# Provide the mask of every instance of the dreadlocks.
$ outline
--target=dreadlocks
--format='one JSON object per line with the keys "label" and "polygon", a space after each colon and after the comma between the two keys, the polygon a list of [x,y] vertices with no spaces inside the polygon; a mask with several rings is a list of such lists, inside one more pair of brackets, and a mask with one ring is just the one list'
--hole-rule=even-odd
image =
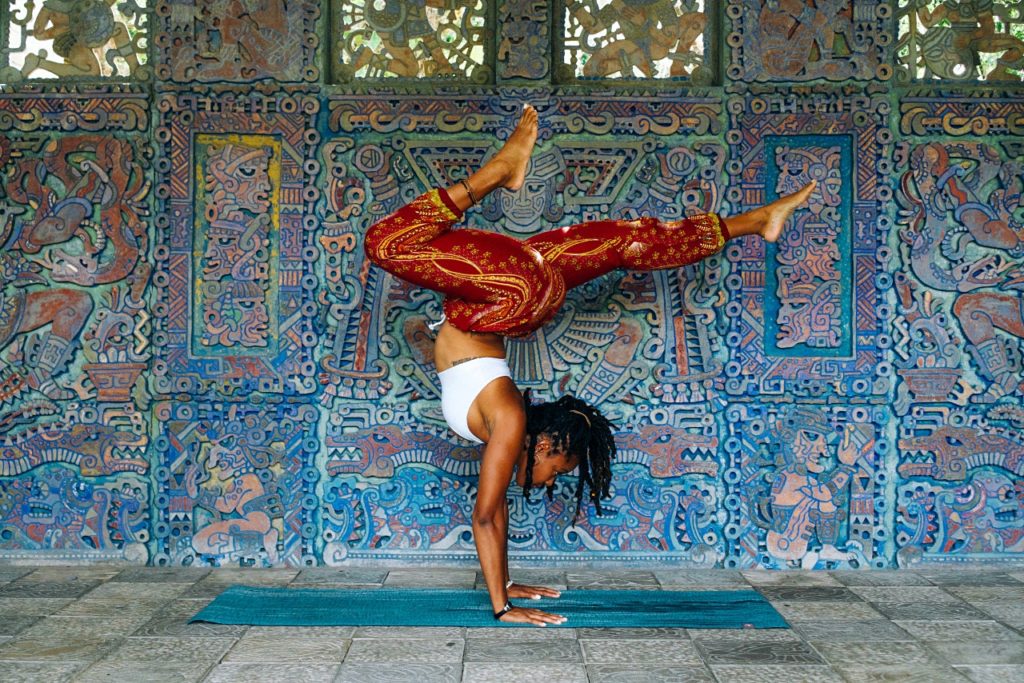
{"label": "dreadlocks", "polygon": [[[593,501],[598,515],[602,514],[600,499],[610,497],[611,462],[616,453],[610,422],[594,407],[572,396],[566,395],[554,402],[531,404],[530,389],[523,393],[526,413],[526,427],[528,442],[524,496],[528,501],[532,480],[536,444],[539,436],[543,434],[551,438],[552,448],[578,458],[579,482],[576,493],[577,508],[576,517],[580,515],[584,502],[584,487],[590,488],[589,498]],[[553,487],[548,487],[549,500],[553,494]]]}

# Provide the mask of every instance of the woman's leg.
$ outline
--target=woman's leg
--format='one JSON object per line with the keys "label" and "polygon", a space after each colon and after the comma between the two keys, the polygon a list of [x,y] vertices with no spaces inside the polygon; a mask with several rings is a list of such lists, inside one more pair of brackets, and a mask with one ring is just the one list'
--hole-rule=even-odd
{"label": "woman's leg", "polygon": [[537,112],[531,105],[525,105],[519,122],[515,130],[497,154],[463,183],[457,183],[446,190],[453,201],[463,212],[481,200],[497,188],[502,187],[514,191],[519,189],[524,182],[526,169],[537,138]]}
{"label": "woman's leg", "polygon": [[769,242],[776,242],[787,220],[794,210],[805,203],[810,197],[816,186],[816,181],[813,180],[798,191],[782,197],[771,203],[728,219],[729,233],[731,238],[757,234]]}
{"label": "woman's leg", "polygon": [[450,230],[465,210],[499,187],[520,188],[537,133],[536,111],[527,106],[515,131],[497,155],[464,182],[426,193],[368,230],[364,246],[370,260],[402,279],[446,295],[445,311],[450,323],[465,331],[492,332],[515,336],[528,334],[548,321],[562,304],[566,290],[617,268],[648,270],[678,267],[697,261],[720,250],[729,238],[757,233],[774,242],[790,212],[807,198],[814,185],[765,207],[730,219],[727,229],[719,215],[707,214],[667,223],[651,218],[628,221],[596,221],[546,232],[522,242],[503,235],[470,229]]}
{"label": "woman's leg", "polygon": [[547,262],[560,271],[569,289],[617,269],[654,270],[679,267],[696,262],[720,250],[730,236],[724,222],[716,214],[706,214],[672,222],[662,222],[654,218],[591,221],[541,233],[530,238],[525,242],[539,251]]}
{"label": "woman's leg", "polygon": [[786,220],[796,207],[805,202],[815,186],[812,182],[799,191],[758,209],[725,220],[717,214],[704,214],[670,222],[663,222],[653,218],[593,221],[541,233],[526,240],[527,244],[537,249],[551,266],[561,272],[567,288],[572,288],[616,269],[653,270],[679,267],[697,262],[721,250],[729,239],[756,234],[769,241],[776,240]]}
{"label": "woman's leg", "polygon": [[468,179],[444,190],[431,190],[368,229],[364,244],[367,256],[374,263],[404,280],[446,295],[445,312],[449,321],[461,330],[516,335],[533,331],[528,322],[557,308],[564,298],[565,287],[557,273],[533,249],[516,239],[495,233],[471,229],[451,230],[467,208],[498,187],[516,189],[522,184],[528,159],[536,139],[537,123],[535,110],[527,106],[514,133],[498,153]]}

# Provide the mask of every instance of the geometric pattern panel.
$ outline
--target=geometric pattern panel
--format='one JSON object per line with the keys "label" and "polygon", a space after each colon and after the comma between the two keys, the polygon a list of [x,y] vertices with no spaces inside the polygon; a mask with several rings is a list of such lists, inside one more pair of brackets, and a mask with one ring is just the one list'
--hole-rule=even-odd
{"label": "geometric pattern panel", "polygon": [[[146,98],[139,94],[114,94],[104,86],[93,91],[0,99],[0,445],[0,558],[47,558],[56,561],[148,560],[149,512],[147,397],[140,379],[150,357],[148,297],[151,148],[142,133],[148,125]],[[119,136],[92,130],[97,123],[119,130]]]}
{"label": "geometric pattern panel", "polygon": [[730,79],[745,81],[802,82],[822,79],[839,82],[848,80],[885,81],[893,76],[892,49],[891,6],[879,0],[835,0],[828,2],[801,0],[785,3],[762,0],[728,0],[726,14],[733,26],[726,39],[732,54],[726,73]]}
{"label": "geometric pattern panel", "polygon": [[732,296],[725,310],[731,321],[727,341],[731,358],[725,369],[725,388],[732,397],[883,398],[888,390],[892,367],[887,359],[889,340],[877,311],[884,303],[889,276],[885,271],[887,251],[882,249],[891,220],[885,211],[893,191],[877,178],[877,168],[889,166],[893,136],[886,124],[889,102],[882,96],[800,96],[781,91],[731,97],[732,128],[726,136],[732,147],[728,170],[737,176],[728,198],[742,209],[752,209],[813,179],[818,183],[808,202],[795,213],[795,229],[787,231],[780,242],[769,247],[759,238],[734,241],[724,250],[733,267],[726,281]]}
{"label": "geometric pattern panel", "polygon": [[314,463],[320,446],[316,434],[317,411],[313,405],[278,403],[268,404],[164,401],[154,404],[157,455],[154,536],[156,553],[152,561],[158,565],[268,566],[279,565],[298,566],[315,565],[314,545],[316,533],[315,517],[318,505],[315,488],[319,475]]}
{"label": "geometric pattern panel", "polygon": [[[312,236],[318,225],[309,209],[320,195],[314,181],[320,166],[313,156],[318,137],[315,127],[318,100],[307,96],[253,96],[240,101],[230,93],[199,98],[191,95],[165,95],[160,99],[162,113],[157,130],[160,147],[157,227],[155,327],[156,363],[153,371],[157,393],[252,392],[308,394],[315,390],[313,349],[317,343],[314,263],[319,255]],[[205,132],[193,136],[192,127]]]}

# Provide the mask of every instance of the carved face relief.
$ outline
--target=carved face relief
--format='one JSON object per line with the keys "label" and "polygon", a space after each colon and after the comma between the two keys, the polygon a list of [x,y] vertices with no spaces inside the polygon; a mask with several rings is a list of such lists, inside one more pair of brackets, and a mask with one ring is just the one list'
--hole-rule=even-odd
{"label": "carved face relief", "polygon": [[263,289],[258,284],[249,282],[205,283],[206,303],[204,314],[206,328],[203,341],[210,344],[254,346],[265,346],[269,343],[267,338],[269,317]]}
{"label": "carved face relief", "polygon": [[204,279],[214,281],[222,279],[231,273],[233,265],[243,257],[243,252],[239,243],[242,232],[242,226],[236,225],[223,221],[219,221],[209,228],[203,264],[203,271]]}
{"label": "carved face relief", "polygon": [[215,199],[244,210],[257,214],[266,213],[270,208],[269,193],[271,189],[269,170],[271,150],[234,144],[227,144],[222,147],[212,146],[209,154],[207,183],[208,189],[213,190]]}
{"label": "carved face relief", "polygon": [[804,465],[807,471],[813,473],[822,473],[826,466],[821,463],[820,459],[827,456],[827,447],[824,435],[807,430],[802,429],[797,431],[792,447],[792,451],[796,462]]}
{"label": "carved face relief", "polygon": [[246,460],[237,439],[234,435],[227,435],[212,444],[209,454],[208,466],[210,470],[217,469],[219,479],[226,480],[237,474],[244,465]]}
{"label": "carved face relief", "polygon": [[839,284],[833,280],[821,283],[791,285],[780,289],[780,306],[777,319],[779,327],[779,337],[777,341],[778,348],[787,348],[802,344],[814,347],[834,346],[839,336],[839,312],[834,299],[838,294]]}
{"label": "carved face relief", "polygon": [[499,200],[503,214],[515,224],[526,227],[535,224],[539,217],[543,215],[547,207],[548,199],[547,185],[546,181],[528,177],[521,187],[515,191],[501,191]]}

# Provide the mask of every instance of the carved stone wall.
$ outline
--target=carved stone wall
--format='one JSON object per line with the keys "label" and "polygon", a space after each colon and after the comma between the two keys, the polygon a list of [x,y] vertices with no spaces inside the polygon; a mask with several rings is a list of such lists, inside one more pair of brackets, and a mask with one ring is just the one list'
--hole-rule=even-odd
{"label": "carved stone wall", "polygon": [[481,452],[449,432],[441,415],[428,323],[440,316],[440,300],[369,265],[360,246],[367,227],[427,189],[463,178],[497,151],[527,100],[540,112],[540,135],[522,190],[494,192],[464,223],[524,238],[550,227],[608,216],[736,215],[817,179],[818,188],[776,245],[744,237],[696,266],[652,273],[615,272],[572,291],[557,318],[531,338],[509,342],[514,380],[545,400],[571,393],[597,404],[615,422],[620,453],[605,514],[573,521],[575,480],[559,481],[552,501],[512,499],[510,544],[514,563],[559,564],[601,561],[751,568],[867,568],[1024,559],[1024,87],[1019,3],[612,0],[405,2],[354,0],[80,0],[69,2],[16,1],[0,12],[0,559],[235,565],[337,565],[349,562],[476,562],[470,524]]}

